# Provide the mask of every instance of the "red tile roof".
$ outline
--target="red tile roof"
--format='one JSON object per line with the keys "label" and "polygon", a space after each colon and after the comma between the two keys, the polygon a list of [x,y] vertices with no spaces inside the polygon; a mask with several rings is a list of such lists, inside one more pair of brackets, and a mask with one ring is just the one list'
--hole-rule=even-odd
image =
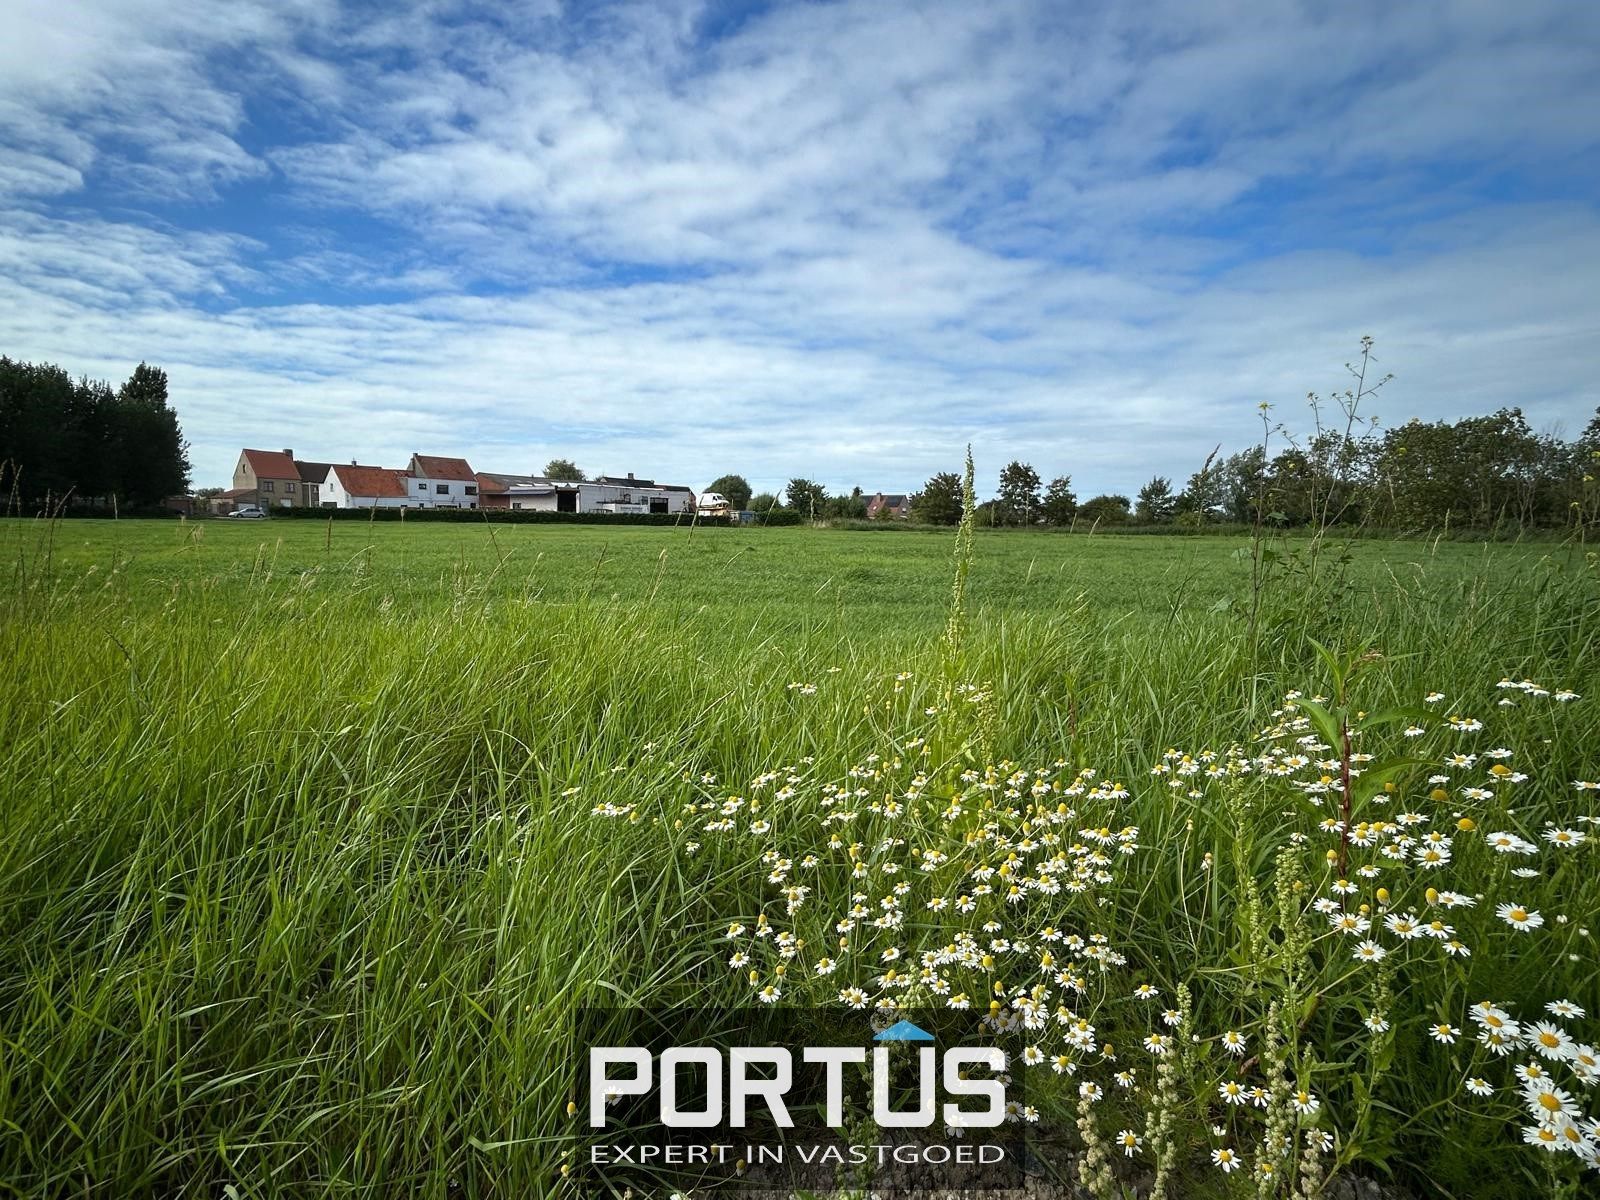
{"label": "red tile roof", "polygon": [[396,469],[351,465],[334,465],[331,470],[346,493],[355,497],[394,498],[406,498],[405,472]]}
{"label": "red tile roof", "polygon": [[247,448],[243,450],[243,455],[257,478],[299,480],[299,471],[292,457],[280,451],[267,451]]}
{"label": "red tile roof", "polygon": [[416,473],[426,478],[449,480],[475,480],[475,473],[466,460],[458,458],[414,455],[412,459],[412,466]]}

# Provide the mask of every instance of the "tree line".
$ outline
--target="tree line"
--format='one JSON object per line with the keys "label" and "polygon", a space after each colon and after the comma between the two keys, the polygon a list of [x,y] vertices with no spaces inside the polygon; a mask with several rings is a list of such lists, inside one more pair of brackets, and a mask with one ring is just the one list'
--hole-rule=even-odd
{"label": "tree line", "polygon": [[55,364],[23,362],[0,356],[0,488],[32,510],[37,504],[151,506],[188,490],[190,474],[188,451],[175,411],[168,404],[168,376],[160,369],[141,362],[121,387],[83,377],[76,380]]}
{"label": "tree line", "polygon": [[[1519,407],[1453,421],[1411,421],[1379,433],[1374,423],[1351,420],[1298,441],[1281,428],[1267,429],[1260,444],[1223,457],[1217,451],[1177,489],[1170,477],[1154,476],[1132,496],[1104,493],[1079,502],[1068,474],[1045,480],[1031,464],[1013,460],[1000,471],[994,498],[977,506],[977,524],[999,526],[1266,524],[1274,527],[1361,525],[1397,529],[1499,528],[1548,529],[1600,522],[1600,407],[1576,440],[1533,431]],[[866,518],[868,499],[859,488],[835,495],[806,477],[791,480],[782,495],[754,494],[742,476],[726,474],[708,487],[759,513],[785,508],[813,520]],[[961,517],[962,478],[953,471],[935,473],[909,500],[911,521],[954,526]]]}

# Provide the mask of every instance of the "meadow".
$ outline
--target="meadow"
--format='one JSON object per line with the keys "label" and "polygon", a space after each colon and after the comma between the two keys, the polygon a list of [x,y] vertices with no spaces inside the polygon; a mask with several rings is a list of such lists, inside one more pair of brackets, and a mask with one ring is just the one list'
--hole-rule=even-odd
{"label": "meadow", "polygon": [[1069,1132],[1082,1160],[1053,1163],[1097,1195],[1317,1195],[1339,1171],[1395,1179],[1419,1196],[1579,1195],[1594,1185],[1600,993],[1591,926],[1600,915],[1594,820],[1600,812],[1600,565],[1583,544],[1274,540],[1256,557],[1248,538],[978,532],[962,554],[955,533],[76,520],[0,523],[6,574],[0,645],[0,1195],[604,1195],[579,1162],[570,1023],[579,1006],[819,1006],[875,1014],[922,1005],[990,1015],[1023,1035],[1032,1123]]}

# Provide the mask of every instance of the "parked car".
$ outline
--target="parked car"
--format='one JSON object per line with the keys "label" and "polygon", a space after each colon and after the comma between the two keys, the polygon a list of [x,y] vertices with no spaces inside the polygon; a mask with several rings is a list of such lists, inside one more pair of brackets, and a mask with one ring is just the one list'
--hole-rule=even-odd
{"label": "parked car", "polygon": [[242,505],[227,514],[228,518],[249,519],[264,519],[268,515],[259,505]]}

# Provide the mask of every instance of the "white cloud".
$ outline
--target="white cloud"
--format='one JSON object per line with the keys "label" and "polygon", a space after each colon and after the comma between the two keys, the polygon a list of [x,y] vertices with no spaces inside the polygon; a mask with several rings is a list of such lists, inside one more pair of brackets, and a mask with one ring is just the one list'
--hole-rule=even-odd
{"label": "white cloud", "polygon": [[365,20],[310,1],[195,10],[154,3],[81,6],[74,39],[59,7],[24,4],[0,64],[0,210],[0,350],[121,378],[142,357],[168,367],[203,483],[221,480],[241,444],[292,445],[303,454],[399,463],[413,449],[466,453],[479,466],[526,470],[561,452],[587,465],[700,483],[730,469],[771,487],[793,474],[898,491],[955,464],[970,439],[987,475],[1015,455],[1091,489],[1133,489],[1152,472],[1186,477],[1213,444],[1245,445],[1262,398],[1284,406],[1341,382],[1339,365],[1369,331],[1398,379],[1382,400],[1389,417],[1453,415],[1521,402],[1535,423],[1587,418],[1600,260],[1593,129],[1577,114],[1599,106],[1595,17],[1560,6],[1260,10],[1259,6],[1061,9],[1044,3],[783,5],[707,47],[697,38],[708,11],[696,4],[612,6],[573,19],[547,4],[482,21],[467,6],[421,4]]}

